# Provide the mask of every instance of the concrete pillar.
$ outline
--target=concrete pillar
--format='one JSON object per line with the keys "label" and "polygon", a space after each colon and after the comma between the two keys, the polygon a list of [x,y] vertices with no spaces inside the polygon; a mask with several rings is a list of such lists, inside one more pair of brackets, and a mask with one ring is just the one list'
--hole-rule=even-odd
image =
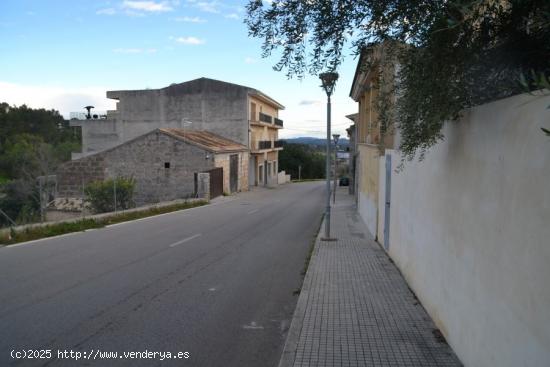
{"label": "concrete pillar", "polygon": [[206,172],[202,172],[204,173],[198,173],[197,176],[197,197],[206,199],[208,202],[210,199],[210,174]]}

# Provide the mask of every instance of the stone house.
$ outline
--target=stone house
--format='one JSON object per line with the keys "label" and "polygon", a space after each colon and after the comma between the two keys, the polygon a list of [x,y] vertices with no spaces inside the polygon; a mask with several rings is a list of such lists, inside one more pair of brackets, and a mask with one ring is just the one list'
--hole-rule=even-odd
{"label": "stone house", "polygon": [[83,196],[83,187],[89,182],[118,177],[132,177],[136,182],[134,199],[137,205],[166,201],[195,196],[196,192],[195,174],[222,168],[224,173],[219,178],[219,182],[210,182],[212,194],[213,185],[219,185],[218,194],[222,192],[230,193],[248,189],[248,150],[246,146],[222,137],[211,132],[172,128],[156,129],[111,148],[67,162],[60,167],[57,173],[58,183],[58,198],[74,198]]}
{"label": "stone house", "polygon": [[268,183],[276,183],[278,168],[278,151],[282,150],[282,146],[278,139],[278,130],[283,128],[283,121],[279,119],[279,111],[285,107],[265,94],[253,88],[206,78],[201,78],[158,89],[107,91],[107,97],[118,101],[116,110],[107,112],[106,119],[71,120],[71,126],[80,126],[82,131],[82,153],[72,153],[75,159],[97,153],[114,147],[158,128],[173,128],[208,131],[245,146],[248,151],[248,175],[249,185],[262,185]]}

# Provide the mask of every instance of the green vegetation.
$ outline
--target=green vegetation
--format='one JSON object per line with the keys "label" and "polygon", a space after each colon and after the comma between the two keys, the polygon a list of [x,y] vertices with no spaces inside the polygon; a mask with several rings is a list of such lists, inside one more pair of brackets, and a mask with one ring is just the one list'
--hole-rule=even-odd
{"label": "green vegetation", "polygon": [[58,223],[42,226],[30,227],[20,231],[12,230],[8,232],[10,236],[1,236],[0,243],[6,245],[59,235],[69,233],[104,227],[104,226],[133,220],[191,208],[201,206],[208,203],[205,201],[194,201],[194,202],[175,204],[162,207],[157,207],[115,214],[109,216],[98,218],[85,218],[77,221]]}
{"label": "green vegetation", "polygon": [[[263,56],[268,57],[275,51],[280,51],[280,58],[274,69],[287,71],[287,77],[302,77],[307,73],[317,76],[320,72],[337,70],[344,57],[345,51],[350,45],[355,56],[373,45],[384,43],[387,51],[380,60],[380,75],[374,75],[374,81],[383,87],[375,102],[380,112],[382,132],[390,131],[394,125],[400,128],[402,138],[400,148],[406,159],[413,159],[419,152],[421,156],[443,137],[441,131],[444,121],[457,119],[463,109],[523,92],[519,76],[524,75],[525,83],[530,90],[541,88],[533,76],[550,76],[550,0],[517,0],[511,1],[489,0],[388,0],[368,1],[364,0],[326,1],[274,0],[267,3],[260,0],[249,0],[247,7],[247,24],[250,35],[262,39]],[[371,61],[367,60],[361,67],[367,69]],[[398,64],[396,72],[383,73],[394,68]],[[395,76],[400,80],[396,87]]]}
{"label": "green vegetation", "polygon": [[130,178],[119,177],[115,179],[110,179],[102,181],[98,181],[90,183],[84,188],[84,192],[91,208],[94,213],[102,213],[128,209],[134,206],[133,197],[135,186],[135,181]]}
{"label": "green vegetation", "polygon": [[302,144],[290,144],[283,141],[283,150],[279,152],[279,168],[289,174],[293,180],[298,180],[300,167],[301,165],[301,172],[300,176],[302,181],[308,179],[321,179],[325,177],[325,154],[314,146]]}
{"label": "green vegetation", "polygon": [[[26,223],[36,221],[40,218],[40,202],[52,199],[48,194],[49,188],[45,180],[43,184],[41,197],[39,188],[38,177],[52,175],[59,164],[70,159],[72,151],[80,151],[80,133],[69,125],[56,110],[33,109],[23,105],[19,107],[10,106],[6,103],[0,103],[0,208],[13,220],[18,223]],[[0,214],[0,227],[9,224],[9,220]]]}

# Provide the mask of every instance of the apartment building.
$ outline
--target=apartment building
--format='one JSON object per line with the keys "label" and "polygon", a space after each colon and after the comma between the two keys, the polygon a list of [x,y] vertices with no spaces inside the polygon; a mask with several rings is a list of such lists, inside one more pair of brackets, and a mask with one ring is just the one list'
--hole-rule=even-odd
{"label": "apartment building", "polygon": [[108,111],[106,118],[100,119],[71,120],[71,126],[80,126],[82,130],[82,151],[73,155],[73,160],[103,151],[160,128],[173,128],[185,130],[208,131],[247,147],[249,155],[248,169],[249,185],[264,185],[277,183],[278,159],[278,151],[282,150],[278,137],[278,130],[283,128],[283,121],[279,119],[279,111],[285,107],[260,91],[253,88],[206,78],[201,78],[157,89],[107,91],[107,97],[117,101],[116,110]]}

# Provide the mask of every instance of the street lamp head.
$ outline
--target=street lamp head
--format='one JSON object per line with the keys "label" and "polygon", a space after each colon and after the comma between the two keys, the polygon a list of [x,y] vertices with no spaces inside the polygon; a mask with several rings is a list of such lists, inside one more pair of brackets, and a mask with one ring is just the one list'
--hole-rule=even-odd
{"label": "street lamp head", "polygon": [[337,145],[339,140],[340,134],[334,134],[332,135],[335,145]]}
{"label": "street lamp head", "polygon": [[323,88],[329,97],[332,94],[335,84],[339,76],[338,73],[334,72],[326,72],[328,73],[323,73],[319,75],[320,80],[321,78],[322,84],[322,88]]}

